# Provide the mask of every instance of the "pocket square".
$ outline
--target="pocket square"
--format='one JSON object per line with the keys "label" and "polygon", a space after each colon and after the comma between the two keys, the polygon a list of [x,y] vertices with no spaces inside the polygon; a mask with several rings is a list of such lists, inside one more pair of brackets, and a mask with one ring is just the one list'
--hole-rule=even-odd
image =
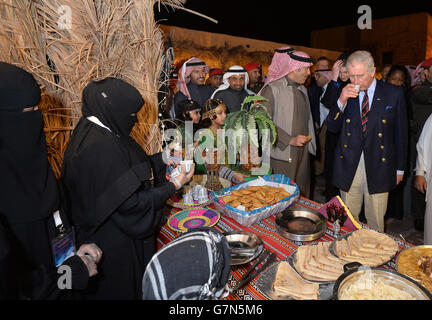
{"label": "pocket square", "polygon": [[386,106],[385,110],[389,110],[393,108],[393,107],[389,105],[387,106]]}

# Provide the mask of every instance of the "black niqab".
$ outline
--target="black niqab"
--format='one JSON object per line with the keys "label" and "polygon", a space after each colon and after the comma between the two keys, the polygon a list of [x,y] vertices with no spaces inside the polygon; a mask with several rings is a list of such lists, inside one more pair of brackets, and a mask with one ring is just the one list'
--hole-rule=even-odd
{"label": "black niqab", "polygon": [[40,101],[41,94],[39,86],[31,74],[20,68],[4,62],[0,62],[0,109],[4,111],[8,110],[21,111],[23,108],[36,106]]}
{"label": "black niqab", "polygon": [[[65,154],[62,172],[62,178],[68,198],[72,199],[69,204],[68,210],[72,215],[72,220],[80,232],[78,238],[85,239],[89,236],[131,195],[140,187],[141,183],[151,178],[151,169],[147,155],[144,151],[129,135],[137,117],[130,115],[138,112],[144,104],[144,100],[138,90],[129,84],[119,79],[108,78],[101,81],[90,83],[83,91],[83,116],[80,120],[72,135]],[[90,116],[95,116],[113,132],[97,125],[87,119]]]}
{"label": "black niqab", "polygon": [[24,108],[36,106],[40,100],[40,88],[31,74],[21,69],[6,63],[0,62],[0,175],[1,179],[0,188],[0,215],[4,216],[8,223],[22,223],[41,219],[50,216],[58,207],[58,194],[57,183],[48,161],[45,137],[43,130],[43,118],[40,110],[22,112]]}
{"label": "black niqab", "polygon": [[83,91],[83,99],[82,113],[84,117],[95,116],[106,126],[110,128],[115,133],[121,136],[128,137],[137,119],[136,115],[131,116],[140,110],[144,104],[144,101],[137,89],[122,80],[114,78],[108,78],[101,81],[95,81],[90,83]]}

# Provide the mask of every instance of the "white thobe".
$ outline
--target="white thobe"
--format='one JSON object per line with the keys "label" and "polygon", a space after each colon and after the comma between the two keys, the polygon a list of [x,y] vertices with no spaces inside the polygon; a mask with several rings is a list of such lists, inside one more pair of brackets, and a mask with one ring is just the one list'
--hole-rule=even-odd
{"label": "white thobe", "polygon": [[424,227],[424,245],[432,245],[432,115],[430,115],[424,126],[421,134],[417,144],[417,154],[416,166],[415,170],[417,175],[424,175],[427,183],[426,196],[426,207]]}

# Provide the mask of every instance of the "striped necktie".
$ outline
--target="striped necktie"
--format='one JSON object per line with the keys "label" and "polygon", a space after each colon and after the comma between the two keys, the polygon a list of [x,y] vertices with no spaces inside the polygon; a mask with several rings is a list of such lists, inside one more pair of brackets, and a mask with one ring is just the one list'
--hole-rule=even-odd
{"label": "striped necktie", "polygon": [[365,133],[366,129],[366,125],[368,120],[369,104],[368,93],[367,95],[367,90],[364,91],[364,95],[361,106],[361,128],[363,133]]}

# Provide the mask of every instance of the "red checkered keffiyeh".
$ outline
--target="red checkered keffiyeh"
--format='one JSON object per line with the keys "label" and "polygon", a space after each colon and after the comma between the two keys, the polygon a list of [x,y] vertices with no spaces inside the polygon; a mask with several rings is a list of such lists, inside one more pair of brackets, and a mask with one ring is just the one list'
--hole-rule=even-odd
{"label": "red checkered keffiyeh", "polygon": [[263,88],[268,84],[285,76],[294,71],[304,67],[310,67],[313,65],[312,60],[305,52],[297,51],[289,47],[283,47],[276,50],[272,59],[271,65],[269,66],[268,73],[265,83]]}
{"label": "red checkered keffiyeh", "polygon": [[198,67],[205,67],[205,72],[208,73],[210,68],[201,60],[195,57],[193,57],[185,62],[182,66],[180,70],[178,75],[177,88],[189,99],[191,98],[190,94],[188,90],[187,85],[189,83],[190,79],[189,77],[193,70]]}

